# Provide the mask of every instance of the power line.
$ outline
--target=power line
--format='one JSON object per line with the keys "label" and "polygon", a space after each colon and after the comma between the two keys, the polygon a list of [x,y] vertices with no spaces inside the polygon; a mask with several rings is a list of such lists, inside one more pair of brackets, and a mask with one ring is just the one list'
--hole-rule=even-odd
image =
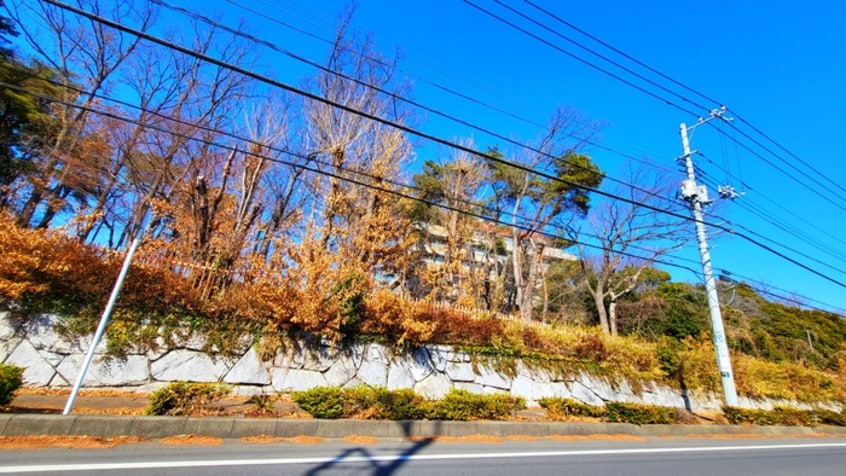
{"label": "power line", "polygon": [[700,115],[681,106],[672,102],[669,99],[663,98],[655,93],[626,79],[571,52],[566,50],[555,44],[506,19],[476,4],[469,0],[463,0],[464,2],[491,17],[558,51],[585,65],[602,73],[672,107],[677,109],[690,116],[699,117]]}
{"label": "power line", "polygon": [[722,103],[706,95],[705,94],[682,83],[641,61],[584,30],[569,22],[557,15],[529,0],[524,0],[524,2],[537,9],[559,22],[620,55],[629,60],[671,82],[676,85],[681,87],[688,91],[693,93],[714,104],[721,105]]}
{"label": "power line", "polygon": [[[696,221],[691,217],[649,205],[641,204],[634,200],[547,174],[522,165],[504,160],[491,154],[482,152],[419,130],[331,100],[246,69],[195,51],[92,13],[55,0],[42,0],[45,2],[102,24],[215,65],[310,99],[382,124],[454,149],[473,154],[491,161],[573,187],[589,191],[596,194],[690,221]],[[703,224],[731,233],[807,271],[846,289],[846,283],[835,279],[798,261],[747,235],[740,233],[718,224],[712,224],[702,221]]]}
{"label": "power line", "polygon": [[[264,46],[298,61],[318,69],[324,72],[373,90],[391,97],[477,131],[481,132],[521,148],[554,160],[560,160],[567,164],[583,171],[592,172],[590,168],[561,157],[557,157],[547,152],[516,140],[488,128],[477,125],[454,115],[426,105],[395,93],[384,88],[322,65],[290,51],[275,44],[239,30],[229,27],[209,18],[181,7],[174,6],[162,0],[150,0],[154,3],[163,7],[201,21],[235,35]],[[649,192],[633,184],[629,183],[604,174],[604,179],[647,193]],[[585,140],[572,134],[566,135],[579,141]]]}
{"label": "power line", "polygon": [[[558,16],[550,11],[540,6],[531,0],[523,0],[529,5],[550,17],[631,61],[680,87],[701,97],[715,104],[723,104],[723,103],[667,75],[619,49]],[[779,143],[755,126],[746,120],[735,111],[731,111],[734,117],[748,126],[755,132],[798,161],[808,169],[813,171],[836,187],[845,192],[843,185],[831,179],[828,175],[821,172]],[[750,137],[745,136],[775,156],[780,157]],[[679,95],[662,87],[666,91],[683,99],[685,99]],[[588,49],[576,41],[567,39],[583,48]],[[615,62],[597,54],[597,55],[615,65]],[[802,169],[793,168],[803,174]],[[503,4],[498,0],[494,0],[498,3]],[[641,75],[636,75],[645,80]]]}
{"label": "power line", "polygon": [[[821,172],[769,136],[734,111],[732,111],[733,116],[770,142],[796,160],[808,169],[813,171],[817,174],[842,191],[846,192],[846,188],[840,183],[836,182],[827,174]],[[781,158],[773,152],[759,144],[756,140],[754,142],[777,157]],[[804,174],[804,173],[800,168],[792,167],[796,170]],[[781,160],[789,164],[789,161]]]}
{"label": "power line", "polygon": [[[469,0],[463,0],[468,4],[535,39],[615,79],[652,97],[695,116],[696,114],[672,103],[666,99],[648,91],[641,87],[603,68],[559,47],[519,26],[475,4]],[[493,0],[498,4],[527,20],[585,50],[613,65],[656,87],[700,108],[704,107],[626,67],[517,10],[505,4],[500,0]],[[842,201],[846,201],[844,197],[823,184],[803,170],[797,167],[732,124],[729,124],[741,135],[817,185],[836,196]],[[753,154],[796,182],[830,203],[846,211],[846,207],[834,201],[828,196],[809,186],[790,174],[744,144],[740,144],[736,138],[727,136]],[[668,79],[705,98],[711,100],[707,96],[687,87],[652,68],[646,67],[661,76]],[[570,27],[574,26],[527,0],[523,0],[529,4]],[[605,46],[633,61],[642,66],[646,65],[604,42],[600,42]],[[825,175],[797,157],[806,166],[821,176]],[[846,191],[841,185],[835,183],[836,188]],[[596,37],[589,36],[592,40],[599,41]],[[576,30],[581,33],[587,34],[581,30]],[[753,130],[760,131],[752,126]],[[721,134],[725,133],[718,128]]]}
{"label": "power line", "polygon": [[608,57],[581,43],[571,38],[516,9],[506,4],[500,0],[494,0],[494,2],[523,18],[551,33],[588,52],[599,58],[657,88],[665,92],[675,96],[684,101],[705,111],[709,111],[714,108],[702,105],[677,93]]}
{"label": "power line", "polygon": [[[769,214],[752,206],[745,201],[737,201],[737,205],[786,233],[794,237],[808,245],[842,261],[846,261],[846,256],[825,245],[819,241],[808,235],[789,228],[782,224],[775,218]],[[742,225],[734,224],[734,226],[745,231],[750,234],[782,247],[840,273],[844,273],[842,269],[834,267],[828,263],[819,260],[791,247],[748,228]],[[709,185],[713,188],[719,187],[712,179],[708,179],[706,174],[702,174],[703,182]]]}
{"label": "power line", "polygon": [[[564,239],[573,244],[579,244],[590,248],[613,252],[619,255],[642,260],[698,274],[696,269],[663,259],[651,258],[573,239],[523,225],[510,223],[484,214],[473,213],[466,209],[454,207],[415,196],[406,194],[370,183],[353,179],[348,176],[336,174],[302,164],[254,153],[210,140],[189,135],[122,116],[115,113],[77,104],[28,90],[21,86],[0,82],[3,87],[26,93],[40,99],[79,109],[184,139],[198,142],[295,168],[334,178],[378,191],[389,193],[435,207],[457,212],[487,222],[510,228],[514,228],[555,239]],[[425,190],[404,183],[393,181],[364,172],[328,163],[272,145],[256,141],[233,133],[183,120],[100,94],[95,94],[54,81],[46,80],[51,83],[74,91],[87,94],[138,110],[178,124],[185,125],[195,129],[225,136],[265,149],[282,153],[320,165],[330,166],[342,172],[351,173],[420,192]],[[459,199],[457,201],[488,211],[497,212],[507,216],[521,217],[508,212],[491,209],[475,202]],[[741,278],[745,281],[756,283],[785,292],[790,292],[726,270],[720,270],[724,273]],[[809,307],[804,303],[757,288],[753,289],[783,300]],[[833,308],[834,307],[826,303],[793,292],[794,296]],[[673,259],[698,264],[698,261],[672,256]],[[630,248],[647,251],[651,250],[634,246]],[[583,234],[596,239],[597,235]]]}
{"label": "power line", "polygon": [[[759,293],[769,295],[769,296],[807,308],[832,314],[839,315],[839,313],[835,311],[836,307],[828,303],[781,288],[769,284],[749,277],[741,275],[725,269],[720,269],[719,271],[733,280],[736,276],[748,286]],[[767,288],[790,294],[793,298],[767,290]],[[808,302],[813,302],[819,305],[825,306],[825,308],[807,305]],[[799,301],[798,299],[804,300],[805,302]]]}
{"label": "power line", "polygon": [[[102,94],[88,91],[78,87],[65,84],[54,80],[37,78],[48,83],[84,95],[89,96],[134,109],[143,114],[147,114],[161,118],[167,121],[186,126],[190,128],[224,136],[269,150],[299,158],[317,164],[335,168],[342,171],[352,173],[392,185],[402,187],[417,192],[426,193],[424,189],[402,182],[378,176],[361,171],[340,166],[269,144],[259,142],[234,133],[184,120],[125,101]],[[497,215],[515,218],[522,221],[530,221],[526,217],[504,210],[498,210],[477,202],[457,197],[450,197],[449,199],[469,206],[473,209],[477,209],[494,214],[484,216],[493,216]],[[45,100],[61,104],[70,107],[79,107],[75,104],[20,88],[14,88]],[[652,253],[655,250],[638,246],[629,245],[625,248]],[[586,243],[572,240],[570,235],[550,235],[587,246]],[[597,235],[580,231],[579,236],[584,236],[595,239],[602,239]],[[698,264],[695,260],[672,256],[677,260]],[[106,115],[104,111],[92,109],[85,109],[95,114]],[[567,232],[562,227],[554,225],[546,225],[562,232]],[[620,252],[614,248],[599,247],[605,251]],[[640,259],[649,260],[652,258],[629,255]],[[165,130],[156,129],[162,132],[169,133]],[[125,118],[118,120],[131,121]],[[178,137],[187,137],[182,134]],[[0,85],[6,85],[0,81]]]}
{"label": "power line", "polygon": [[[470,95],[436,82],[430,80],[422,76],[409,73],[405,70],[401,70],[416,80],[427,84],[437,89],[490,110],[513,118],[530,125],[541,128],[547,127],[538,121],[521,116],[501,107],[495,106]],[[306,30],[297,27],[265,13],[233,0],[226,0],[231,4],[239,7],[255,15],[273,22],[330,45],[333,45],[332,41]],[[633,161],[668,171],[673,170],[665,166],[649,161],[592,140],[587,137],[579,137],[569,133],[569,136],[584,144],[590,145],[599,149],[607,151]],[[372,56],[348,47],[343,49],[360,57],[387,67],[389,64],[380,58]],[[264,5],[278,7],[278,5],[268,1],[258,0]]]}
{"label": "power line", "polygon": [[[821,192],[815,188],[811,187],[793,174],[791,174],[786,171],[760,153],[754,150],[749,146],[741,142],[736,138],[727,134],[719,128],[715,128],[718,132],[742,148],[763,161],[771,167],[789,178],[796,183],[810,191],[824,200],[846,212],[846,206],[837,202],[828,195]],[[779,156],[774,154],[770,149],[763,147],[760,143],[743,131],[732,125],[731,127],[748,140],[772,154],[782,162],[788,165],[795,170],[835,196],[842,202],[846,202],[846,197],[841,196],[806,173],[791,164]]]}
{"label": "power line", "polygon": [[[0,82],[0,86],[23,92],[43,100],[82,110],[187,140],[197,142],[291,167],[336,179],[435,207],[452,211],[504,227],[513,228],[553,239],[563,239],[573,244],[579,244],[590,248],[611,251],[620,255],[676,268],[696,273],[694,269],[668,261],[642,256],[627,252],[587,243],[518,223],[510,223],[500,219],[404,193],[369,182],[363,181],[303,164],[244,150],[232,145],[222,144],[210,139],[184,134],[120,115],[116,113],[74,103],[31,91],[16,85]],[[342,172],[347,172],[373,179],[377,182],[384,182],[419,191],[423,190],[406,184],[398,183],[364,172],[320,161],[304,155],[242,137],[232,133],[174,118],[136,106],[130,105],[135,108],[180,124],[189,125],[194,128],[227,136],[255,145],[318,164],[332,167]],[[468,202],[480,208],[485,208],[473,202]],[[516,216],[503,211],[502,214]]]}

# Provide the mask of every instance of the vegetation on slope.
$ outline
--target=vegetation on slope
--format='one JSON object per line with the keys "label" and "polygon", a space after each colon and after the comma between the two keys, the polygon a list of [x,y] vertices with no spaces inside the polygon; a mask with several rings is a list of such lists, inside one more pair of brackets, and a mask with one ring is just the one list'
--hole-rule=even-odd
{"label": "vegetation on slope", "polygon": [[[319,289],[298,289],[283,282],[247,281],[237,283],[226,296],[201,300],[187,280],[163,268],[133,265],[107,334],[110,352],[120,356],[131,349],[155,345],[161,337],[167,342],[177,332],[197,331],[209,335],[209,349],[234,350],[247,334],[271,352],[286,339],[312,335],[335,341],[368,339],[407,348],[428,344],[449,344],[464,348],[480,359],[494,361],[506,372],[516,357],[527,363],[566,374],[585,371],[614,380],[624,378],[634,383],[657,381],[698,391],[720,391],[711,341],[702,329],[660,336],[628,330],[626,336],[609,336],[594,326],[561,323],[545,325],[422,301],[412,301],[385,289],[371,287],[364,279],[346,279]],[[0,304],[19,320],[43,311],[63,314],[62,330],[71,336],[92,332],[118,270],[118,259],[56,233],[19,228],[6,217],[0,227]],[[739,393],[753,398],[782,398],[806,401],[842,401],[846,395],[843,354],[843,325],[827,316],[814,327],[818,344],[813,351],[798,351],[795,337],[806,324],[784,317],[791,309],[750,295],[745,299],[758,303],[766,324],[745,318],[743,311],[730,307],[729,329],[732,336],[742,335],[749,326],[769,338],[770,353],[760,352],[763,347],[734,344],[733,359]],[[696,288],[672,282],[675,300],[684,292],[695,297]],[[818,314],[792,309],[798,320],[818,318]],[[665,316],[688,309],[674,310],[674,300],[667,300]]]}

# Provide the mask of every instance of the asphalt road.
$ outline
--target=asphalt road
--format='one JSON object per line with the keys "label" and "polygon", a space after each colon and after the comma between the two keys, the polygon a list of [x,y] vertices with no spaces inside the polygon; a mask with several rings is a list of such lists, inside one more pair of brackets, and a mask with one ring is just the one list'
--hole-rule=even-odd
{"label": "asphalt road", "polygon": [[509,441],[491,444],[467,443],[447,443],[428,441],[380,440],[378,444],[357,445],[340,440],[330,440],[317,445],[275,444],[246,444],[232,440],[218,446],[169,447],[156,443],[125,445],[106,450],[51,449],[0,451],[0,474],[75,475],[256,475],[302,474],[307,475],[357,474],[388,475],[531,475],[535,474],[612,475],[838,475],[846,474],[846,439],[833,438],[710,440],[653,438],[645,441],[588,441],[568,442],[541,440],[531,442]]}

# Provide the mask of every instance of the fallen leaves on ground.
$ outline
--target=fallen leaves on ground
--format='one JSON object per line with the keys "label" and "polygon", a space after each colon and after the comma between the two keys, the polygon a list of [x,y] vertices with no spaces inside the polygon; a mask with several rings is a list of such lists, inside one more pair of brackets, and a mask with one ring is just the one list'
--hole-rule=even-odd
{"label": "fallen leaves on ground", "polygon": [[141,443],[148,440],[146,438],[130,436],[110,437],[110,438],[87,436],[53,435],[35,435],[33,436],[22,436],[0,437],[0,449],[38,449],[50,447],[62,447],[76,449],[106,449],[113,448],[121,444]]}
{"label": "fallen leaves on ground", "polygon": [[203,435],[189,434],[177,435],[156,440],[161,444],[176,446],[191,446],[195,445],[200,446],[213,446],[222,444],[224,440],[221,438]]}
{"label": "fallen leaves on ground", "polygon": [[378,439],[374,437],[358,435],[349,435],[344,438],[346,442],[354,444],[378,444]]}
{"label": "fallen leaves on ground", "polygon": [[573,442],[582,441],[621,441],[644,442],[648,441],[648,439],[643,437],[624,434],[594,434],[590,435],[549,435],[547,438],[554,441]]}

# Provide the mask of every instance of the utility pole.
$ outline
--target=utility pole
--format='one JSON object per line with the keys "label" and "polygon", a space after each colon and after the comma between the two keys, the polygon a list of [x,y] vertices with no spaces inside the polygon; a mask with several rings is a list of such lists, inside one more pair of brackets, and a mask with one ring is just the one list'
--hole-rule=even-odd
{"label": "utility pole", "polygon": [[69,415],[73,409],[76,399],[81,388],[90,365],[93,359],[95,350],[104,334],[125,278],[131,265],[134,255],[138,248],[147,229],[153,220],[148,214],[152,214],[151,206],[144,209],[144,213],[142,217],[142,223],[133,241],[127,251],[120,271],[101,319],[93,337],[84,361],[65,406],[62,415]]}
{"label": "utility pole", "polygon": [[[696,183],[695,172],[689,143],[688,132],[701,125],[715,118],[722,118],[725,111],[724,107],[719,110],[712,111],[708,120],[700,118],[698,123],[688,128],[685,123],[681,123],[680,130],[684,154],[679,160],[684,160],[687,178],[681,185],[681,195],[684,200],[690,203],[695,223],[696,231],[708,300],[714,347],[715,345],[717,365],[720,373],[726,406],[737,407],[738,403],[737,393],[726,338],[712,267],[703,215],[703,206],[709,204],[707,187]],[[720,189],[720,194],[732,198],[736,196],[731,188]]]}

